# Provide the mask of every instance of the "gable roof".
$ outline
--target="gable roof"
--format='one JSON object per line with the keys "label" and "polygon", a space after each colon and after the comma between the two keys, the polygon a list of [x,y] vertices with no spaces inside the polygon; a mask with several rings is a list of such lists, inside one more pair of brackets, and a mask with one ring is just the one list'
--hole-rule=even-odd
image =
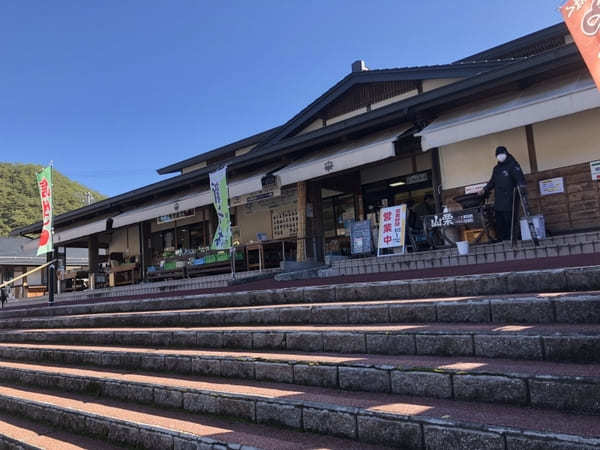
{"label": "gable roof", "polygon": [[563,22],[554,25],[524,36],[456,61],[458,63],[472,62],[496,59],[503,59],[526,56],[531,56],[556,47],[562,39],[562,44],[564,44],[564,36],[569,33],[565,23]]}
{"label": "gable roof", "polygon": [[317,113],[347,92],[352,87],[359,84],[392,81],[418,80],[452,78],[461,78],[470,77],[505,65],[507,61],[476,61],[441,65],[409,67],[399,68],[368,70],[350,73],[336,84],[280,127],[274,133],[267,141],[259,145],[259,147],[275,144],[289,136],[313,118]]}
{"label": "gable roof", "polygon": [[156,170],[159,175],[173,173],[202,162],[228,154],[242,148],[257,144],[267,140],[280,128],[278,127],[273,128],[215,149],[209,151],[187,159],[177,162]]}

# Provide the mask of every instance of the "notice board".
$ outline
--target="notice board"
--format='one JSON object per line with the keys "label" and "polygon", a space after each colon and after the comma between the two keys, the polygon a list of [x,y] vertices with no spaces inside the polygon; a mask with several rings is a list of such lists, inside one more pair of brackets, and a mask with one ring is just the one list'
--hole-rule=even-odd
{"label": "notice board", "polygon": [[351,253],[354,255],[365,254],[369,254],[373,252],[371,230],[371,221],[367,220],[352,222],[350,227],[351,243]]}

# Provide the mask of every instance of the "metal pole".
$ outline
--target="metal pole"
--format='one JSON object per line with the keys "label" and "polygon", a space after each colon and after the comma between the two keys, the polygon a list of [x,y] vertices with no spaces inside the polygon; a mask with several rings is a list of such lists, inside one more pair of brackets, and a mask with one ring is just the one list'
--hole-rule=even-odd
{"label": "metal pole", "polygon": [[[51,306],[54,304],[55,277],[55,266],[53,261],[49,266],[48,269],[48,284],[49,292],[48,301],[48,305]],[[55,252],[51,252],[51,257],[53,260],[54,253]]]}

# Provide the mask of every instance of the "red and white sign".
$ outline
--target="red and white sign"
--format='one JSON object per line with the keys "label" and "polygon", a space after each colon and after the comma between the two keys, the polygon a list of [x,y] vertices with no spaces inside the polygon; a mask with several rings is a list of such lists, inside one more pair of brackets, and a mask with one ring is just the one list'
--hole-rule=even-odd
{"label": "red and white sign", "polygon": [[600,0],[569,0],[561,9],[564,19],[576,45],[580,52],[599,90],[600,88]]}
{"label": "red and white sign", "polygon": [[379,239],[378,249],[389,248],[401,248],[404,252],[406,229],[406,216],[407,206],[404,204],[392,207],[384,208],[380,209]]}

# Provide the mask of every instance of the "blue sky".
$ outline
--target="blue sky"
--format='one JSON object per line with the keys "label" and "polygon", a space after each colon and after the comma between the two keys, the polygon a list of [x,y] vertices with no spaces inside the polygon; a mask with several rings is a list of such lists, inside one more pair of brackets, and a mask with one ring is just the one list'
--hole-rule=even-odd
{"label": "blue sky", "polygon": [[363,59],[372,69],[447,63],[562,21],[558,8],[565,0],[471,0],[449,1],[282,0],[210,1],[174,0],[111,0],[81,1],[3,0],[0,4],[0,161],[46,164],[53,159],[56,168],[68,176],[108,195],[115,195],[163,179],[154,172],[158,168],[284,123],[349,72],[352,60]]}

